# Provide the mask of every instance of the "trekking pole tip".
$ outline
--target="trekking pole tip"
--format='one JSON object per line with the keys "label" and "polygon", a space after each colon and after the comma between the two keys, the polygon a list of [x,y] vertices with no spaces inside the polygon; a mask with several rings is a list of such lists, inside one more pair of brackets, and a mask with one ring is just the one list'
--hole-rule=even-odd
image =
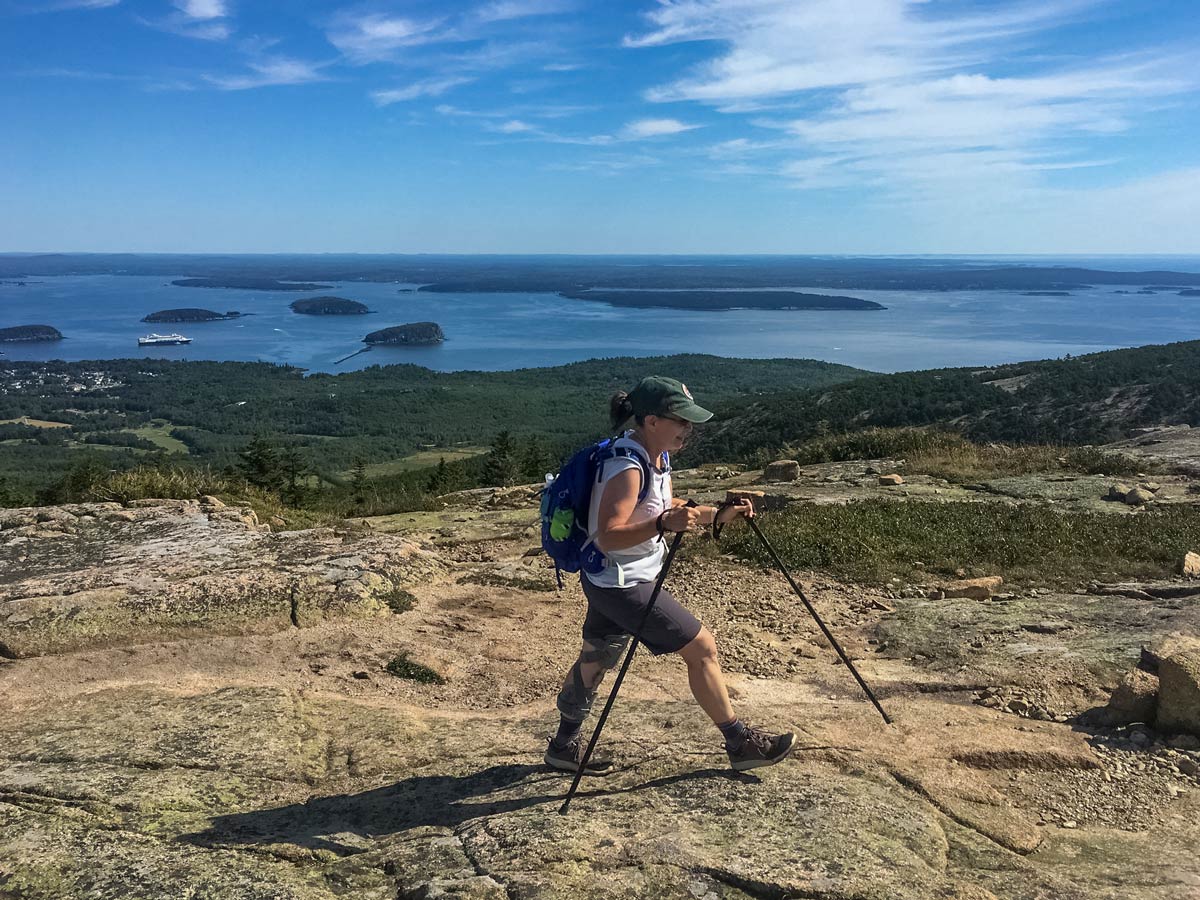
{"label": "trekking pole tip", "polygon": [[559,807],[558,814],[561,816],[566,816],[569,810],[570,799],[564,802],[560,808]]}

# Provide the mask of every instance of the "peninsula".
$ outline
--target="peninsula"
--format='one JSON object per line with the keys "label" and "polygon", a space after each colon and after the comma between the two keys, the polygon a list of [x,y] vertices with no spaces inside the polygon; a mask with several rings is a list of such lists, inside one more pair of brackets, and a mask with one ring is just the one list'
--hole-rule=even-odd
{"label": "peninsula", "polygon": [[292,302],[289,307],[296,313],[308,315],[361,315],[371,312],[365,304],[355,301],[332,296],[323,296],[312,298],[300,299]]}
{"label": "peninsula", "polygon": [[887,308],[878,303],[851,297],[813,294],[788,291],[676,291],[632,290],[624,291],[585,290],[581,291],[563,291],[559,294],[565,298],[603,302],[615,306],[647,308],[653,307],[704,310],[759,309],[792,310],[881,310]]}
{"label": "peninsula", "polygon": [[62,340],[64,336],[56,329],[47,325],[25,325],[0,329],[0,342],[46,342]]}
{"label": "peninsula", "polygon": [[367,335],[362,341],[369,345],[404,345],[408,346],[431,345],[442,343],[446,338],[441,328],[437,323],[429,322],[417,322],[391,327],[375,331]]}
{"label": "peninsula", "polygon": [[173,286],[188,287],[275,291],[309,291],[329,289],[331,285],[301,282],[285,282],[272,277],[234,276],[221,276],[217,277],[202,277],[178,279],[171,282]]}
{"label": "peninsula", "polygon": [[167,323],[216,321],[230,319],[239,318],[243,315],[237,311],[229,311],[222,313],[200,308],[178,308],[157,311],[144,317],[141,321],[148,323]]}

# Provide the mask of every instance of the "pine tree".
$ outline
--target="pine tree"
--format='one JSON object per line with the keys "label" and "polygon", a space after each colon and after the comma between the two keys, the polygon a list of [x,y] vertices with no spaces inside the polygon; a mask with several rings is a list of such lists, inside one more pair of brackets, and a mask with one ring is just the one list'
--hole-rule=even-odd
{"label": "pine tree", "polygon": [[356,456],[353,461],[350,475],[352,487],[354,504],[361,507],[365,502],[366,496],[365,492],[367,479],[366,468],[366,462],[364,458],[360,456]]}
{"label": "pine tree", "polygon": [[447,492],[451,477],[449,471],[445,458],[441,457],[437,466],[431,476],[426,487],[427,492],[435,495],[439,495]]}
{"label": "pine tree", "polygon": [[522,457],[521,468],[521,474],[529,481],[541,482],[546,474],[547,460],[547,454],[537,436],[535,434],[530,440]]}
{"label": "pine tree", "polygon": [[278,491],[283,487],[285,480],[278,449],[266,436],[259,434],[252,438],[248,445],[239,454],[239,469],[244,478],[250,483],[264,489]]}
{"label": "pine tree", "polygon": [[298,506],[302,504],[306,493],[305,481],[311,470],[304,455],[297,446],[288,446],[279,453],[280,470],[284,483],[282,494],[285,502],[292,506]]}
{"label": "pine tree", "polygon": [[494,486],[508,486],[516,483],[519,476],[519,468],[514,444],[510,432],[506,430],[499,433],[493,441],[492,448],[485,462],[483,476],[483,483]]}

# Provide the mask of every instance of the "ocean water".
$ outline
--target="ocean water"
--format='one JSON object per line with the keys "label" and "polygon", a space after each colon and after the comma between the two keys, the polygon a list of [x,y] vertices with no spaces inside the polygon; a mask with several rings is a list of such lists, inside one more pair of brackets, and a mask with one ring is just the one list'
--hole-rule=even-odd
{"label": "ocean water", "polygon": [[[785,287],[815,293],[852,295],[884,304],[884,311],[700,311],[620,308],[543,293],[455,294],[418,293],[403,284],[350,282],[312,293],[175,287],[168,276],[93,276],[31,277],[24,286],[0,282],[0,327],[42,323],[58,328],[67,339],[57,343],[0,344],[6,360],[149,358],[262,361],[330,372],[408,362],[438,370],[499,370],[556,365],[596,357],[705,353],[724,356],[813,358],[883,372],[958,366],[988,365],[1200,338],[1200,300],[1165,290],[1151,295],[1116,294],[1136,287],[1100,284],[1065,297],[1028,296],[1004,291],[897,291],[833,290],[793,285]],[[372,330],[420,320],[440,323],[448,340],[437,347],[376,347],[337,365],[337,361],[363,347],[362,338]],[[358,300],[374,310],[368,316],[322,317],[293,314],[287,305],[295,299],[326,294]],[[138,320],[154,311],[180,306],[249,313],[243,319],[193,324],[145,324]],[[181,332],[193,339],[192,345],[141,349],[137,337],[152,332]],[[1181,266],[1179,260],[1137,258],[1104,267],[1136,269],[1163,268],[1200,272],[1200,265]]]}

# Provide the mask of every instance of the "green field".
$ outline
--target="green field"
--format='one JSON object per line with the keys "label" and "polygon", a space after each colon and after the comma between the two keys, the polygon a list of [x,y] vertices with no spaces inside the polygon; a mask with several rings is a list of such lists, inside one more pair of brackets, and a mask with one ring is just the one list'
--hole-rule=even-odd
{"label": "green field", "polygon": [[[400,458],[379,463],[374,463],[366,465],[366,475],[371,478],[403,474],[416,470],[435,467],[443,458],[448,463],[464,460],[483,455],[489,452],[489,448],[481,446],[461,447],[423,450]],[[350,469],[340,473],[345,478],[350,478]]]}
{"label": "green field", "polygon": [[131,429],[126,429],[127,432],[142,438],[169,452],[187,454],[188,450],[186,445],[169,433],[174,426],[170,423],[164,423],[160,420],[156,420],[150,424]]}
{"label": "green field", "polygon": [[40,428],[70,428],[71,424],[51,421],[32,419],[24,417],[10,419],[0,420],[0,425],[7,424],[17,424]]}

